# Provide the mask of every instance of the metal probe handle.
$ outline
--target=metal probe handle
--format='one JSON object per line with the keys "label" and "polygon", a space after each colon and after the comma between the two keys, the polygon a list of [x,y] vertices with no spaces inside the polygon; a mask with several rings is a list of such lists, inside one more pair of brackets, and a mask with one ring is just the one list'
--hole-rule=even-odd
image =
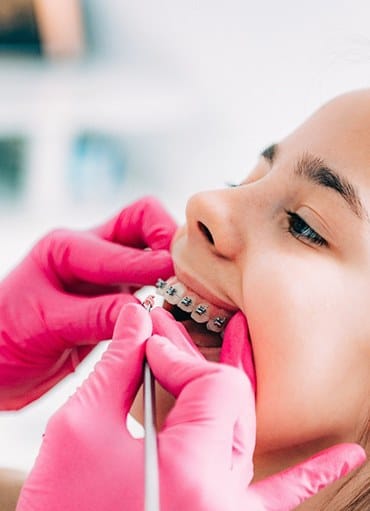
{"label": "metal probe handle", "polygon": [[[145,462],[145,472],[144,476],[145,482],[145,511],[160,511],[160,502],[159,479],[158,461],[157,440],[155,418],[155,399],[154,376],[146,359],[144,365],[144,383],[143,387],[144,401],[144,423],[145,435],[144,440]],[[151,295],[144,300],[142,304],[149,312],[154,304],[154,297]]]}
{"label": "metal probe handle", "polygon": [[158,468],[157,438],[156,433],[154,411],[155,406],[154,397],[154,378],[147,361],[145,361],[144,370],[144,420],[145,436],[144,440],[145,450],[145,511],[160,511],[159,475]]}

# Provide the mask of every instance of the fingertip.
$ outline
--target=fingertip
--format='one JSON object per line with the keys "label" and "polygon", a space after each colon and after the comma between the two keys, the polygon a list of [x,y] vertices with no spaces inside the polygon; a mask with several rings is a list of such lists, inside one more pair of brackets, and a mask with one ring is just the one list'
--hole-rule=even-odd
{"label": "fingertip", "polygon": [[154,285],[158,278],[159,277],[166,280],[174,274],[174,269],[172,257],[168,249],[162,249],[164,248],[157,249],[153,246],[151,250],[143,251],[140,255],[140,259],[137,260],[144,269],[145,278],[148,283]]}
{"label": "fingertip", "polygon": [[126,316],[130,314],[133,319],[133,321],[143,319],[148,316],[148,313],[144,307],[139,303],[127,303],[122,306],[117,318],[117,322],[121,321],[121,318]]}
{"label": "fingertip", "polygon": [[170,340],[158,334],[154,334],[149,337],[146,348],[148,356],[152,357],[153,353],[154,355],[158,352],[164,352],[165,356],[173,354],[179,353],[180,351]]}
{"label": "fingertip", "polygon": [[[213,370],[211,367],[213,364],[205,359],[196,357],[177,346],[169,339],[154,333],[148,340],[146,346],[146,353],[149,364],[160,383],[166,388],[172,388],[171,393],[174,393],[173,389],[183,386],[189,379],[195,378]],[[219,370],[219,364],[215,364]]]}
{"label": "fingertip", "polygon": [[164,317],[170,320],[171,321],[175,321],[174,317],[173,316],[170,312],[166,310],[162,307],[155,307],[151,312],[151,314],[155,319],[157,315],[159,318]]}
{"label": "fingertip", "polygon": [[354,444],[353,447],[357,455],[358,464],[361,465],[367,461],[367,454],[364,448],[358,444]]}
{"label": "fingertip", "polygon": [[138,298],[133,295],[129,295],[120,293],[113,295],[106,295],[104,298],[105,310],[104,308],[105,314],[114,325],[116,324],[120,315],[125,307],[132,304],[134,305],[138,305],[141,303]]}
{"label": "fingertip", "polygon": [[129,303],[123,306],[120,311],[116,322],[113,334],[113,338],[119,338],[123,336],[133,336],[137,335],[138,338],[145,340],[152,334],[152,323],[149,312],[145,310],[141,304]]}
{"label": "fingertip", "polygon": [[330,448],[329,449],[333,457],[336,455],[342,459],[342,466],[340,476],[341,477],[345,475],[351,471],[359,467],[367,460],[367,456],[366,452],[360,444],[354,443],[343,443]]}
{"label": "fingertip", "polygon": [[182,350],[199,359],[204,359],[204,357],[197,348],[183,324],[175,319],[172,314],[161,307],[156,307],[151,311],[151,315],[153,324],[153,333],[158,334],[171,340],[172,343]]}
{"label": "fingertip", "polygon": [[153,334],[148,340],[147,347],[148,357],[154,356],[158,357],[159,353],[169,361],[177,361],[181,360],[185,362],[189,361],[191,364],[198,360],[204,361],[203,357],[200,357],[197,355],[184,349],[184,347],[180,345],[168,338],[158,334]]}
{"label": "fingertip", "polygon": [[157,334],[161,335],[166,336],[166,332],[171,334],[172,336],[177,330],[181,330],[182,334],[184,328],[182,324],[175,319],[173,315],[162,307],[159,306],[152,309],[151,314],[152,319],[153,323],[153,331]]}
{"label": "fingertip", "polygon": [[146,356],[150,367],[161,386],[177,398],[183,386],[183,370],[185,366],[188,366],[188,355],[175,346],[169,339],[156,334],[153,334],[148,340],[146,344]]}
{"label": "fingertip", "polygon": [[153,368],[158,368],[160,373],[164,367],[168,373],[170,367],[174,368],[177,364],[193,364],[198,360],[177,346],[169,339],[158,334],[154,334],[149,337],[146,346],[146,352],[149,363]]}

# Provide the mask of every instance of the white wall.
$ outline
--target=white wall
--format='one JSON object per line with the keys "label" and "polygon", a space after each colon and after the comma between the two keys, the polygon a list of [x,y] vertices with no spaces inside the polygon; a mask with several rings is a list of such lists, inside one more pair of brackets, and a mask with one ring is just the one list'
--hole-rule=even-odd
{"label": "white wall", "polygon": [[[85,0],[91,26],[93,52],[85,62],[65,63],[47,63],[0,58],[0,133],[23,131],[31,136],[31,164],[27,201],[21,209],[0,211],[0,229],[1,237],[0,266],[2,275],[28,250],[31,243],[49,228],[58,225],[77,227],[87,226],[105,218],[120,206],[117,201],[77,207],[70,202],[64,183],[66,152],[75,133],[84,128],[100,129],[119,136],[130,151],[132,167],[121,201],[122,205],[145,193],[153,193],[161,198],[181,222],[187,196],[201,188],[222,186],[224,181],[239,179],[246,173],[263,147],[285,135],[325,100],[348,89],[370,86],[370,39],[369,34],[370,5],[367,0],[343,1],[338,0],[299,2],[291,0],[251,2],[239,0],[210,0],[181,2],[170,0],[145,1]],[[30,468],[36,454],[47,419],[81,381],[100,356],[100,352],[92,355],[74,375],[43,399],[21,412],[0,414],[0,465]]]}

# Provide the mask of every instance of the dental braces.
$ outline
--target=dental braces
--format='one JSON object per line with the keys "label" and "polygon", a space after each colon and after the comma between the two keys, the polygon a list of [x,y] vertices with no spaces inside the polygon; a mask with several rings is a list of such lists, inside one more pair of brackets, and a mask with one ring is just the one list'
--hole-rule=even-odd
{"label": "dental braces", "polygon": [[181,291],[186,289],[181,284],[173,285],[162,279],[158,279],[156,283],[156,292],[160,295],[169,303],[178,307],[182,310],[189,313],[191,318],[198,323],[206,323],[207,329],[213,332],[221,333],[226,325],[226,323],[229,318],[225,316],[218,315],[211,318],[209,315],[209,306],[206,304],[196,304],[195,299],[190,293],[182,296]]}

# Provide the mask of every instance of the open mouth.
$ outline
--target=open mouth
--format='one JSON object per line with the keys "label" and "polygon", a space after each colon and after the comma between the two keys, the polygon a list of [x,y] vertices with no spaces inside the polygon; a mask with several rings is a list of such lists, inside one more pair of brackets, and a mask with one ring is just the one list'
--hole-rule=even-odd
{"label": "open mouth", "polygon": [[223,332],[229,319],[233,316],[233,312],[222,309],[208,302],[193,290],[187,286],[175,276],[166,281],[159,279],[156,284],[157,294],[161,295],[164,300],[163,307],[173,315],[176,320],[182,322],[195,344],[200,348],[221,348],[222,342]]}
{"label": "open mouth", "polygon": [[247,321],[237,324],[237,330],[233,329],[225,344],[223,340],[224,329],[231,318],[238,310],[225,310],[207,301],[192,289],[184,284],[176,275],[166,281],[159,279],[156,285],[157,293],[162,296],[164,300],[163,307],[173,315],[175,319],[183,324],[192,341],[206,359],[210,361],[226,363],[243,370],[249,377],[254,389],[256,389],[256,372],[251,337]]}

